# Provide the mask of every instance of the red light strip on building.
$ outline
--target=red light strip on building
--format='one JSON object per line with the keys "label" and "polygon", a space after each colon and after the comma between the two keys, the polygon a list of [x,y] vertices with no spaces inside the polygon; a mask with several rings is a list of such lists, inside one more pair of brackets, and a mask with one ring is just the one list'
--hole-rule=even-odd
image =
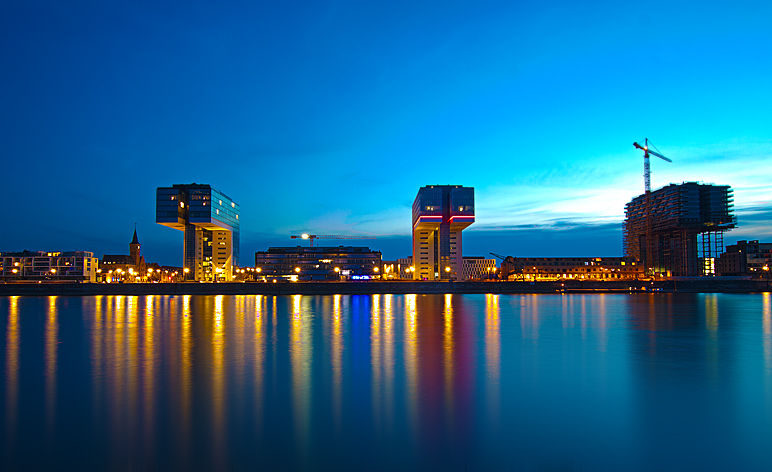
{"label": "red light strip on building", "polygon": [[413,227],[415,228],[417,225],[421,223],[421,220],[426,219],[442,219],[442,216],[420,216],[418,220]]}
{"label": "red light strip on building", "polygon": [[452,216],[449,221],[451,222],[455,219],[453,218],[466,219],[470,219],[474,220],[475,217],[473,216],[458,215],[456,216]]}

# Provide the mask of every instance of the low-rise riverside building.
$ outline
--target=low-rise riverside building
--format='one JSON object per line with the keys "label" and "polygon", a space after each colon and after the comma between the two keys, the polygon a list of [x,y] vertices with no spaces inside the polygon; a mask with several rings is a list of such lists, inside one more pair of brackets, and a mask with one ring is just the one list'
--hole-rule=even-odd
{"label": "low-rise riverside building", "polygon": [[406,258],[401,258],[397,260],[399,271],[400,279],[406,280],[409,279],[413,280],[413,273],[415,269],[413,265],[413,256],[409,256]]}
{"label": "low-rise riverside building", "polygon": [[717,263],[717,271],[719,275],[726,276],[758,276],[763,275],[772,269],[772,243],[761,243],[757,240],[740,240],[734,245],[728,245],[725,252],[719,256]]}
{"label": "low-rise riverside building", "polygon": [[496,270],[497,270],[495,259],[487,259],[481,256],[463,256],[462,263],[462,280],[472,280],[497,278]]}
{"label": "low-rise riverside building", "polygon": [[255,252],[255,270],[259,270],[258,280],[284,279],[293,280],[365,280],[381,278],[382,255],[381,251],[374,251],[367,247],[340,246],[336,247],[271,247],[266,251]]}
{"label": "low-rise riverside building", "polygon": [[573,280],[625,280],[636,279],[643,276],[643,265],[631,257],[599,257],[595,258],[573,257],[556,257],[516,258],[508,257],[502,265],[502,278],[512,281],[519,280],[533,281],[542,280],[558,280],[562,279]]}
{"label": "low-rise riverside building", "polygon": [[62,252],[26,251],[0,253],[0,278],[6,282],[96,282],[98,266],[98,260],[90,251],[68,251]]}
{"label": "low-rise riverside building", "polygon": [[401,271],[401,266],[398,260],[387,261],[383,260],[381,264],[380,274],[382,280],[402,280]]}

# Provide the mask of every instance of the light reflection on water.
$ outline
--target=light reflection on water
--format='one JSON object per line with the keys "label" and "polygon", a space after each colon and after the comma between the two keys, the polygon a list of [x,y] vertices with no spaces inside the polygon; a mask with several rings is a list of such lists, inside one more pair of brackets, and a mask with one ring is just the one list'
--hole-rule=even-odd
{"label": "light reflection on water", "polygon": [[423,469],[580,468],[595,469],[766,468],[772,464],[766,450],[772,435],[772,298],[768,293],[748,295],[686,294],[511,295],[233,296],[0,297],[0,312],[5,316],[3,468],[64,468],[255,469]]}

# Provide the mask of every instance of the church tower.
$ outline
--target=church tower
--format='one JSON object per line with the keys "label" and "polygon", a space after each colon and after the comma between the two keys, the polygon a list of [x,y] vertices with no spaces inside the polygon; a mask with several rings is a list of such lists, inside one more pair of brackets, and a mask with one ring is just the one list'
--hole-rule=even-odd
{"label": "church tower", "polygon": [[137,237],[136,226],[135,224],[135,228],[133,238],[129,245],[130,249],[130,256],[133,260],[135,266],[139,267],[140,263],[140,244]]}

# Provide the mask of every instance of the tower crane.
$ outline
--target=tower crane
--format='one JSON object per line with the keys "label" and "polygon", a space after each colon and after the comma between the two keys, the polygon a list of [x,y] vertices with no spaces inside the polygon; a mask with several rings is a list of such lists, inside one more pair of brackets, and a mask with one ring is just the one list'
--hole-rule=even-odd
{"label": "tower crane", "polygon": [[313,243],[314,239],[377,239],[376,237],[368,236],[357,236],[335,235],[312,235],[303,233],[305,234],[299,235],[295,235],[289,236],[293,239],[302,239],[310,241],[310,247],[313,247]]}
{"label": "tower crane", "polygon": [[644,147],[636,142],[633,143],[635,147],[644,151],[644,168],[645,194],[646,244],[646,257],[645,264],[646,270],[653,270],[653,240],[652,229],[651,206],[651,198],[650,165],[649,154],[653,155],[667,162],[672,162],[672,160],[659,153],[649,149],[648,139],[646,137]]}
{"label": "tower crane", "polygon": [[636,141],[633,143],[635,147],[644,151],[644,168],[645,190],[647,194],[651,192],[650,173],[651,175],[650,167],[650,163],[649,156],[650,154],[660,158],[667,162],[672,162],[672,160],[657,152],[648,149],[649,145],[646,137],[644,146],[639,145]]}

